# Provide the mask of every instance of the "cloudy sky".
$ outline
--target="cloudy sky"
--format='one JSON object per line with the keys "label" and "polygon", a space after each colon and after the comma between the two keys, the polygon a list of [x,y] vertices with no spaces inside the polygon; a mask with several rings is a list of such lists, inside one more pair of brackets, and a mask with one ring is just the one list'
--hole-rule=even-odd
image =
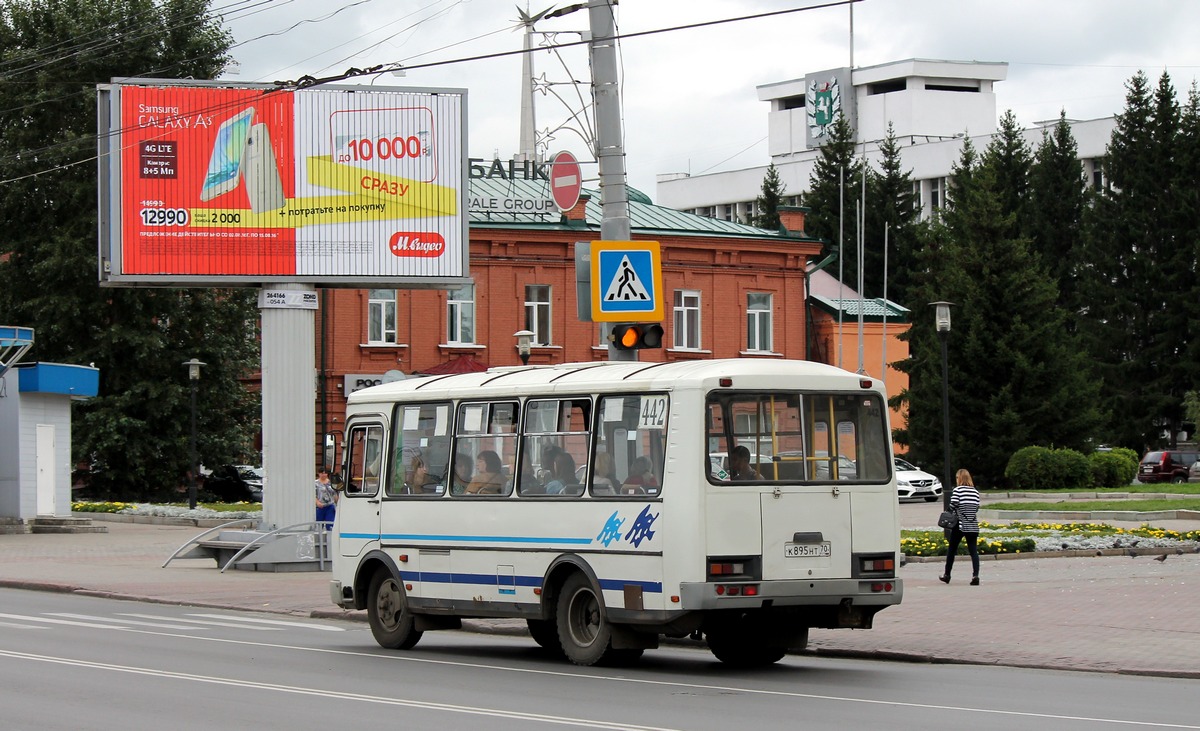
{"label": "cloudy sky", "polygon": [[[1166,70],[1182,98],[1200,74],[1200,3],[1177,0],[863,0],[853,6],[853,45],[847,5],[628,38],[621,43],[623,113],[629,184],[654,196],[655,175],[681,172],[695,174],[766,165],[767,104],[757,100],[756,85],[803,77],[808,72],[849,65],[861,67],[910,58],[1008,62],[1008,78],[996,86],[999,113],[1011,108],[1023,126],[1057,117],[1061,109],[1074,120],[1109,116],[1122,110],[1127,80],[1141,68],[1155,81]],[[514,0],[214,0],[237,44],[231,52],[238,64],[226,78],[246,82],[289,80],[305,75],[322,77],[379,64],[443,64],[375,78],[376,86],[467,88],[470,156],[509,159],[519,144],[520,56],[454,63],[442,62],[521,49],[522,33]],[[814,0],[621,0],[617,17],[619,33],[631,34],[815,5]],[[535,74],[555,83],[537,99],[537,125],[542,130],[566,124],[589,93],[566,82],[590,78],[585,47],[535,53]],[[583,10],[536,24],[560,43],[578,41],[589,20]],[[562,129],[549,144],[551,152],[566,148],[587,160],[586,148],[574,131]],[[535,12],[574,3],[539,0],[529,7]],[[596,176],[596,165],[585,165],[585,176]]]}

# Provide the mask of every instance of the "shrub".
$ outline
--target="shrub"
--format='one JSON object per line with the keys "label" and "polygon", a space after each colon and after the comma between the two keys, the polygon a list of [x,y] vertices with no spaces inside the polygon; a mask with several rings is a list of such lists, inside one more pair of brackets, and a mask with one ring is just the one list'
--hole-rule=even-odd
{"label": "shrub", "polygon": [[1005,476],[1013,486],[1022,489],[1078,489],[1087,488],[1092,483],[1092,472],[1087,458],[1079,452],[1069,449],[1053,449],[1035,446],[1019,449],[1010,459],[1005,471]]}
{"label": "shrub", "polygon": [[[1138,453],[1131,449],[1122,447],[1116,447],[1111,449],[1110,453],[1121,455],[1128,459],[1134,466],[1134,473],[1136,476],[1136,469],[1140,462],[1141,457]],[[1132,482],[1132,477],[1130,479]]]}
{"label": "shrub", "polygon": [[1050,476],[1052,472],[1050,450],[1044,447],[1032,446],[1020,449],[1012,455],[1005,470],[1005,477],[1014,488],[1025,489],[1043,489],[1053,487],[1050,483]]}
{"label": "shrub", "polygon": [[[1088,456],[1088,461],[1091,472],[1092,485],[1096,487],[1106,487],[1111,488],[1129,486],[1137,472],[1138,462],[1115,450],[1107,452],[1095,452]],[[1131,450],[1122,450],[1128,452]]]}

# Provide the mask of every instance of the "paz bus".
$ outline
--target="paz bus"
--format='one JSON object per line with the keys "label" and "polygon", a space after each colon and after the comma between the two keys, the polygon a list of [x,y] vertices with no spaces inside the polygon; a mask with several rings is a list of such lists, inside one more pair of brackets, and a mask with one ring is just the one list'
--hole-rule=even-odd
{"label": "paz bus", "polygon": [[[871,628],[875,613],[902,600],[902,584],[897,575],[899,517],[885,392],[880,381],[809,361],[730,359],[660,363],[602,362],[491,369],[487,372],[406,379],[357,391],[348,398],[343,467],[344,491],[333,528],[331,599],[345,609],[366,609],[373,637],[384,648],[411,649],[426,631],[459,628],[463,618],[524,618],[535,642],[577,664],[629,662],[667,637],[702,637],[719,661],[738,666],[765,665],[806,646],[810,628]],[[729,457],[749,452],[753,470],[730,471]]]}

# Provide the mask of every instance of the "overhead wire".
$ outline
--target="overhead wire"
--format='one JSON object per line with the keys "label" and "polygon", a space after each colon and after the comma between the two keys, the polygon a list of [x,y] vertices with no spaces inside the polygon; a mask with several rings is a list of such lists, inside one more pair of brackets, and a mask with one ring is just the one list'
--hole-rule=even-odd
{"label": "overhead wire", "polygon": [[[415,70],[511,56],[540,51],[540,47],[536,49],[496,52],[420,64],[405,65],[400,62],[372,67],[368,69],[350,69],[339,75],[318,79],[308,76],[297,80],[277,81],[275,90],[303,89],[364,76],[403,70]],[[820,4],[693,23],[625,34],[617,33],[613,36],[614,43],[627,39],[646,37],[659,34],[746,21],[848,5],[863,0],[832,0]],[[22,155],[34,155],[45,154],[85,140],[95,145],[105,137],[118,136],[123,130],[112,130],[107,133],[87,136],[68,143],[58,143],[34,150],[24,150],[9,156],[9,160],[19,160]],[[97,154],[84,159],[54,166],[47,169],[0,180],[1,185],[95,161],[101,156]],[[553,45],[553,49],[569,48],[589,44],[589,39]],[[4,163],[6,158],[0,158],[0,163]]]}

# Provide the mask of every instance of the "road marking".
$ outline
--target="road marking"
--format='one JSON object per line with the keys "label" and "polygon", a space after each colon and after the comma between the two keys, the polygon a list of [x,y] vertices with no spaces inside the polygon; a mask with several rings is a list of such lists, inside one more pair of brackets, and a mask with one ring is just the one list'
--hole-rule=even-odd
{"label": "road marking", "polygon": [[201,617],[217,619],[235,620],[240,622],[244,622],[260,624],[279,625],[287,627],[292,627],[334,632],[343,632],[347,630],[339,627],[333,627],[316,624],[293,621],[274,620],[215,614],[189,614],[188,617]]}
{"label": "road marking", "polygon": [[119,672],[247,689],[254,689],[317,697],[323,700],[336,699],[462,714],[617,731],[679,731],[665,727],[643,726],[589,719],[505,710],[497,708],[449,704],[344,692],[247,680],[239,680],[141,667],[120,665],[19,652],[0,650],[0,656],[113,672]]}
{"label": "road marking", "polygon": [[[197,619],[191,619],[184,617],[172,617],[172,621],[186,622],[192,624],[223,627],[256,631],[282,631],[282,628],[261,626],[228,622],[213,621]],[[165,619],[160,615],[156,615],[133,613],[123,613],[123,616],[127,616],[154,619]]]}
{"label": "road marking", "polygon": [[48,629],[47,627],[38,625],[29,625],[12,622],[0,622],[0,626],[23,629]]}
{"label": "road marking", "polygon": [[190,626],[162,623],[123,619],[112,617],[101,617],[88,615],[67,613],[50,613],[49,616],[61,617],[71,619],[104,621],[121,623],[127,625],[147,626],[162,629],[173,629],[177,630],[198,629]]}
{"label": "road marking", "polygon": [[52,624],[78,626],[100,629],[128,629],[127,627],[111,624],[105,624],[93,622],[84,622],[50,618],[46,617],[26,616],[0,613],[0,618],[3,618]]}

